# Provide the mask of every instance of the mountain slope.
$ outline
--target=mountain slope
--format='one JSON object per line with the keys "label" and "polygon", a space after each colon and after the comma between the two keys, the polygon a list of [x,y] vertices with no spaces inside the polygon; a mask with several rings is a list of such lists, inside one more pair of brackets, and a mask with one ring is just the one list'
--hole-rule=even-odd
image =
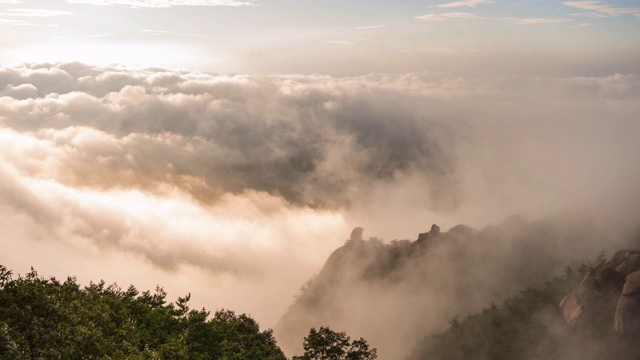
{"label": "mountain slope", "polygon": [[445,329],[453,316],[478,311],[493,301],[500,302],[508,295],[528,287],[541,285],[556,274],[561,274],[567,264],[575,264],[617,244],[603,244],[603,234],[595,231],[587,223],[576,220],[552,218],[529,222],[519,217],[513,217],[499,225],[476,230],[461,224],[443,233],[434,225],[429,232],[420,234],[415,241],[403,240],[386,243],[374,238],[363,240],[360,232],[355,230],[350,240],[330,255],[321,271],[303,286],[300,293],[275,329],[276,336],[283,349],[289,354],[300,353],[300,341],[309,327],[329,326],[342,329],[356,336],[362,336],[379,349],[380,359],[398,359],[407,355],[421,335]]}

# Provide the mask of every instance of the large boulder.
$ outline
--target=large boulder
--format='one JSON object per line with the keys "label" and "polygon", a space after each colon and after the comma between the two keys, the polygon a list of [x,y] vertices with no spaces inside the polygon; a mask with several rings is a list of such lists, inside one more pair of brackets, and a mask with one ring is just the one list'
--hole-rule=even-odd
{"label": "large boulder", "polygon": [[640,250],[620,250],[614,254],[606,261],[605,265],[609,266],[618,272],[626,276],[636,271],[640,270]]}
{"label": "large boulder", "polygon": [[585,275],[579,287],[571,292],[561,301],[560,306],[563,315],[568,325],[573,329],[597,328],[611,324],[614,316],[612,306],[610,306],[611,301],[617,297],[622,289],[625,279],[624,275],[620,274],[605,263],[601,262]]}
{"label": "large boulder", "polygon": [[567,294],[560,304],[561,311],[567,324],[573,329],[611,329],[628,339],[640,339],[640,250],[620,250],[614,254],[607,260],[596,265],[586,274],[578,288]]}
{"label": "large boulder", "polygon": [[617,333],[633,338],[640,336],[640,271],[635,271],[627,276],[621,295],[617,303],[614,321],[614,328]]}

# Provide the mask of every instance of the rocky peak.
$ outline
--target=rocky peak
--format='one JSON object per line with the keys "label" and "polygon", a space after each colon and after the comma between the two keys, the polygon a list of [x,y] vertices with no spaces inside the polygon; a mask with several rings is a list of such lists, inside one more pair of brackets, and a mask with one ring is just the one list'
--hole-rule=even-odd
{"label": "rocky peak", "polygon": [[352,241],[363,240],[362,235],[363,237],[363,228],[361,227],[355,227],[352,231],[350,235],[350,241]]}
{"label": "rocky peak", "polygon": [[434,223],[431,228],[430,232],[428,233],[433,237],[435,237],[439,235],[440,233],[440,227]]}
{"label": "rocky peak", "polygon": [[431,227],[431,231],[423,233],[419,233],[419,235],[417,241],[420,243],[425,241],[428,239],[432,239],[440,235],[440,227],[434,223]]}

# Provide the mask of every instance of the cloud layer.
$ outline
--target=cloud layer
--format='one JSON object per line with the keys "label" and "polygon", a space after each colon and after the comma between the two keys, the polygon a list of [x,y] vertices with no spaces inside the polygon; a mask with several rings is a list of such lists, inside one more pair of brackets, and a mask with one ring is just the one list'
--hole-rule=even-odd
{"label": "cloud layer", "polygon": [[494,2],[490,0],[465,0],[463,1],[459,1],[430,6],[430,7],[437,8],[449,8],[468,7],[475,8],[477,5],[482,4],[491,4]]}
{"label": "cloud layer", "polygon": [[100,6],[105,6],[118,5],[142,8],[163,8],[181,6],[242,6],[253,5],[253,1],[218,0],[66,0],[66,2]]}
{"label": "cloud layer", "polygon": [[[21,131],[33,131],[44,128],[59,131],[72,127],[89,128],[99,131],[94,138],[114,144],[109,147],[92,147],[73,153],[64,162],[64,170],[74,168],[63,177],[66,184],[104,188],[172,184],[206,202],[213,201],[223,194],[254,190],[284,197],[289,202],[300,205],[336,207],[349,204],[352,191],[357,191],[367,184],[389,181],[402,174],[416,169],[431,172],[434,178],[449,176],[451,164],[437,142],[439,123],[412,110],[426,106],[400,98],[407,105],[401,108],[385,98],[391,96],[400,97],[397,86],[368,86],[361,90],[359,83],[319,77],[281,78],[251,77],[222,77],[154,71],[98,70],[71,64],[58,67],[6,69],[0,75],[5,82],[0,110],[5,125]],[[79,154],[104,160],[100,163],[72,158]]]}
{"label": "cloud layer", "polygon": [[563,1],[564,5],[590,11],[589,13],[579,14],[577,15],[583,15],[595,18],[610,17],[626,14],[632,14],[639,18],[640,18],[640,7],[632,7],[624,8],[616,7],[604,1]]}
{"label": "cloud layer", "polygon": [[[640,167],[634,160],[638,152],[640,76],[634,74],[554,79],[511,76],[488,78],[464,78],[439,73],[373,74],[363,77],[220,75],[154,69],[100,68],[77,63],[19,65],[0,68],[0,206],[2,229],[12,229],[2,245],[19,255],[3,260],[9,266],[45,265],[60,272],[60,265],[51,258],[77,256],[89,274],[101,267],[106,275],[125,262],[135,273],[165,274],[167,282],[183,289],[185,274],[206,273],[210,277],[197,285],[218,304],[253,313],[271,327],[301,283],[320,266],[329,252],[343,242],[352,226],[362,225],[374,236],[392,239],[425,231],[425,222],[451,226],[461,222],[479,227],[518,212],[535,218],[552,213],[580,209],[625,226],[636,225],[633,209],[640,203],[637,189]],[[266,292],[258,305],[251,291]]]}
{"label": "cloud layer", "polygon": [[432,21],[444,21],[452,19],[482,19],[484,18],[472,13],[462,12],[447,12],[449,13],[427,14],[414,17],[419,20]]}

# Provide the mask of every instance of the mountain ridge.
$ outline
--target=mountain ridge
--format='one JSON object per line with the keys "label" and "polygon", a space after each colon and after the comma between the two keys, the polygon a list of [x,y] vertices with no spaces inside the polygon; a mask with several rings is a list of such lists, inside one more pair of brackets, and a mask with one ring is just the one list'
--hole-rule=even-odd
{"label": "mountain ridge", "polygon": [[[366,338],[377,348],[381,359],[395,359],[405,357],[421,335],[444,330],[453,315],[471,313],[494,301],[498,302],[524,288],[543,285],[545,281],[563,272],[567,264],[577,264],[602,252],[607,233],[594,230],[590,223],[581,219],[547,218],[530,222],[520,216],[514,216],[497,225],[488,226],[479,230],[465,225],[457,225],[443,232],[434,223],[429,231],[419,234],[415,240],[396,240],[386,243],[376,238],[363,239],[361,230],[354,229],[350,238],[330,255],[319,273],[305,284],[274,330],[285,352],[296,353],[300,351],[297,345],[304,329],[315,326],[332,326]],[[607,250],[616,246],[619,242],[606,243]]]}

